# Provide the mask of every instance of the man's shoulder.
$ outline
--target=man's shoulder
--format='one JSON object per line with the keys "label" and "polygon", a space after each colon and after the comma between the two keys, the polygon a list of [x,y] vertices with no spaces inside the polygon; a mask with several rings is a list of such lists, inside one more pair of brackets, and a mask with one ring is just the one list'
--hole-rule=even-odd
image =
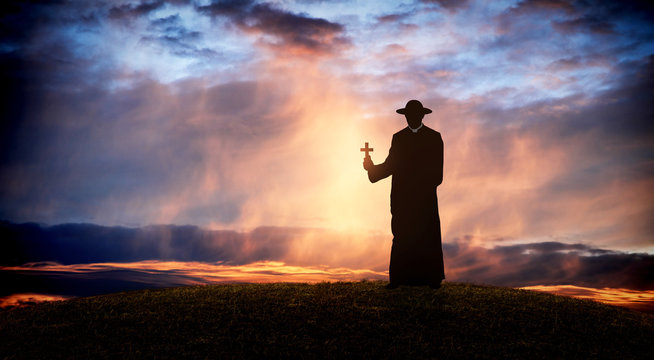
{"label": "man's shoulder", "polygon": [[408,127],[406,127],[399,131],[393,134],[394,139],[396,137],[400,137],[404,135],[406,135],[410,133],[410,131]]}
{"label": "man's shoulder", "polygon": [[424,128],[425,133],[429,134],[431,136],[441,136],[440,132],[437,131],[425,125],[423,125],[423,130]]}

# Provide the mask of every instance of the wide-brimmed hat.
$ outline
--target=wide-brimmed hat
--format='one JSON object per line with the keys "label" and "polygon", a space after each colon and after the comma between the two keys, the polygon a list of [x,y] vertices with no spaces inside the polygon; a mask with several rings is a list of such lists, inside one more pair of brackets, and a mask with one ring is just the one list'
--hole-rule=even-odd
{"label": "wide-brimmed hat", "polygon": [[416,100],[409,100],[406,105],[405,108],[397,109],[396,112],[400,114],[405,114],[409,113],[409,114],[413,113],[426,114],[432,113],[432,110],[428,108],[423,107],[422,103],[420,101]]}

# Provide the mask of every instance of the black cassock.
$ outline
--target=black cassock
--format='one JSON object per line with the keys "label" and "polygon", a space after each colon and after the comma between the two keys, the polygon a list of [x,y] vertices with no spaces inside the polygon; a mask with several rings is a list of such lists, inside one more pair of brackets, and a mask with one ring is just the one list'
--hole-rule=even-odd
{"label": "black cassock", "polygon": [[394,134],[388,156],[384,162],[369,169],[368,174],[369,180],[373,183],[392,175],[391,205],[393,241],[389,271],[390,275],[390,282],[400,285],[420,285],[439,284],[444,277],[444,269],[437,195],[437,186],[443,182],[443,143],[440,133],[424,125],[415,134],[408,127]]}

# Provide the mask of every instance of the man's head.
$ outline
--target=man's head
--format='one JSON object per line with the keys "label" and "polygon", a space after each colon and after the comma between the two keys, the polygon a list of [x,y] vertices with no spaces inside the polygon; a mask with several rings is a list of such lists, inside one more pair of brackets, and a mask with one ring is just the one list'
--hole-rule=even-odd
{"label": "man's head", "polygon": [[429,114],[433,110],[423,107],[420,101],[416,100],[409,100],[404,108],[396,110],[397,113],[405,115],[406,120],[409,127],[415,129],[419,127],[425,114]]}

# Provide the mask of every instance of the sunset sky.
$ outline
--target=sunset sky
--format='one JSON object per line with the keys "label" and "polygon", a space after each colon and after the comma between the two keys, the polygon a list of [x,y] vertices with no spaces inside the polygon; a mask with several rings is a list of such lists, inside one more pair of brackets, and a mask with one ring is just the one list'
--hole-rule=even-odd
{"label": "sunset sky", "polygon": [[[441,133],[445,144],[444,183],[438,188],[447,278],[512,286],[569,285],[654,290],[654,83],[654,9],[645,2],[528,0],[524,1],[341,1],[337,0],[225,1],[15,1],[3,2],[0,23],[1,90],[0,219],[15,223],[33,222],[47,225],[87,223],[148,233],[151,225],[192,225],[216,239],[208,249],[222,249],[227,231],[242,240],[233,256],[210,259],[240,265],[270,261],[289,265],[340,268],[379,274],[387,269],[390,244],[389,179],[371,185],[363,169],[361,147],[369,141],[376,164],[386,158],[392,134],[406,126],[405,119],[394,111],[415,98],[434,111],[423,122]],[[94,259],[81,257],[67,264],[155,260],[206,261],[192,256],[177,258],[159,248],[148,255]],[[282,239],[283,250],[253,253],[270,245],[270,228]],[[551,272],[536,270],[533,262],[553,260]],[[26,260],[66,263],[60,259],[27,256]],[[525,271],[541,277],[525,279]]]}

